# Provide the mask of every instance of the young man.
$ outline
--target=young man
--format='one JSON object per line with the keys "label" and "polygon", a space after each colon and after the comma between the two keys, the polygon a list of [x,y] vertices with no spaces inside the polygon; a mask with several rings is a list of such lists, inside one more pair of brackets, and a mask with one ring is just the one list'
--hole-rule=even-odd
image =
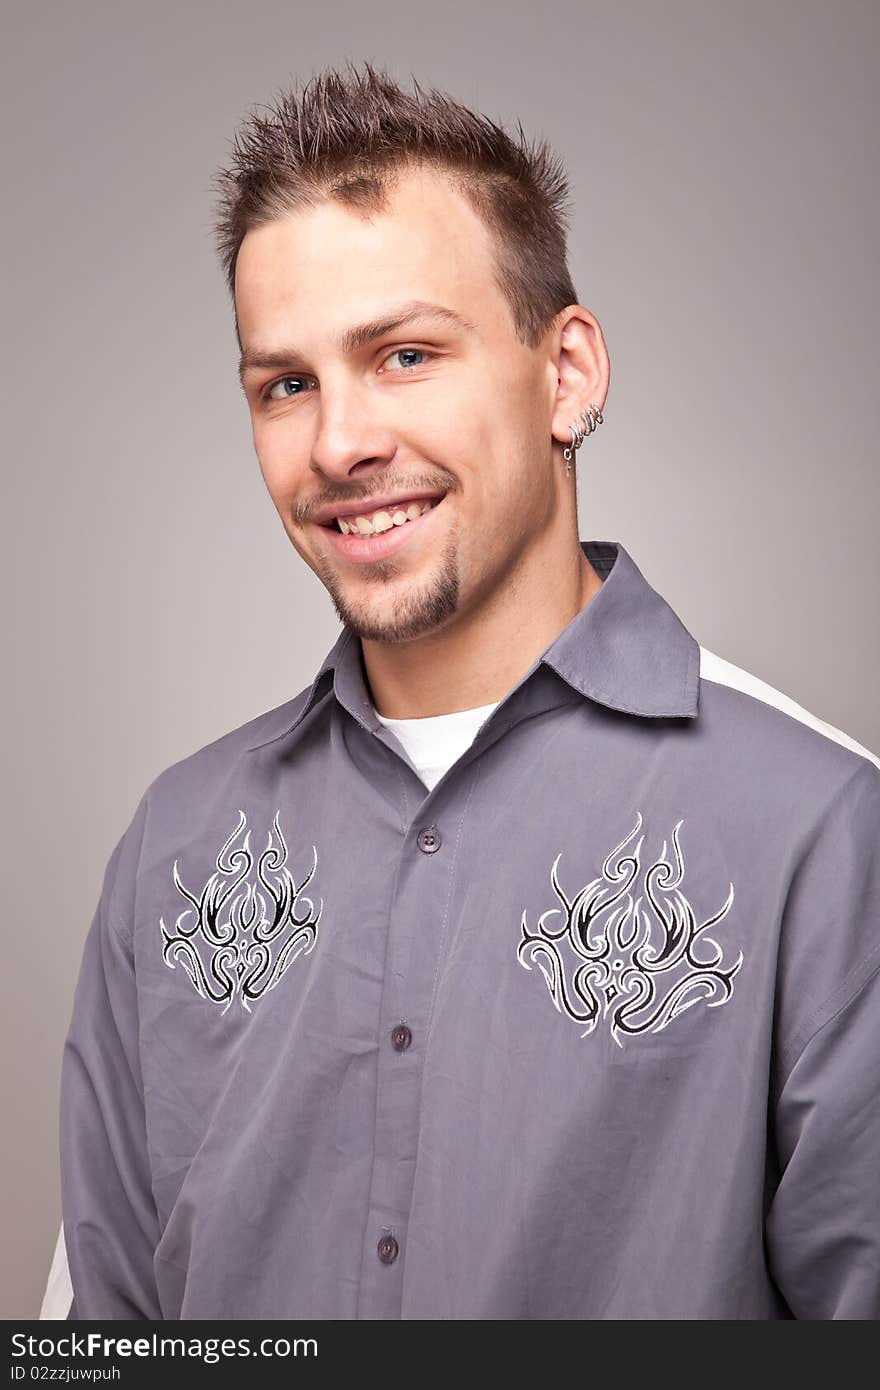
{"label": "young man", "polygon": [[565,264],[564,175],[544,145],[531,150],[438,93],[406,95],[368,65],[360,75],[325,74],[248,126],[221,181],[219,244],[236,312],[242,376],[261,472],[293,547],[327,588],[344,629],[311,684],[294,698],[169,767],[147,789],[111,857],[84,953],[63,1063],[61,1114],[63,1221],[77,1319],[686,1319],[873,1318],[880,1314],[877,1075],[880,1064],[880,760],[788,698],[701,647],[618,542],[579,541],[574,458],[603,418],[610,368],[601,326],[578,301]]}

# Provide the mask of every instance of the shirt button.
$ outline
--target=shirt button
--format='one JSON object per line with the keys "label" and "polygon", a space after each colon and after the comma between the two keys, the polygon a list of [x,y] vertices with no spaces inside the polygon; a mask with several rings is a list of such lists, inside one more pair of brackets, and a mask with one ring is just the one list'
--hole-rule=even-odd
{"label": "shirt button", "polygon": [[391,1042],[396,1051],[402,1052],[406,1050],[410,1045],[412,1041],[412,1033],[409,1027],[404,1023],[400,1023],[393,1028],[391,1032]]}
{"label": "shirt button", "polygon": [[440,846],[442,842],[441,836],[435,825],[428,828],[421,830],[417,838],[418,847],[424,852],[429,854],[435,852]]}
{"label": "shirt button", "polygon": [[377,1252],[380,1260],[386,1264],[390,1264],[394,1262],[399,1252],[398,1242],[393,1235],[388,1234],[382,1236],[379,1241],[377,1247]]}

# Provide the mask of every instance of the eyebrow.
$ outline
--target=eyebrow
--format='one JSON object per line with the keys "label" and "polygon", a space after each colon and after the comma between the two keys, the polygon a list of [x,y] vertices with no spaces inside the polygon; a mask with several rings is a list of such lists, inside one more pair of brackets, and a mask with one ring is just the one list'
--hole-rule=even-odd
{"label": "eyebrow", "polygon": [[[460,331],[476,331],[476,326],[457,312],[445,306],[421,300],[412,300],[384,313],[381,317],[344,330],[336,345],[343,355],[353,354],[377,339],[418,319],[432,318]],[[249,349],[242,351],[239,364],[239,378],[243,386],[246,373],[258,369],[280,369],[297,360],[301,360],[306,356],[293,346],[273,350]]]}

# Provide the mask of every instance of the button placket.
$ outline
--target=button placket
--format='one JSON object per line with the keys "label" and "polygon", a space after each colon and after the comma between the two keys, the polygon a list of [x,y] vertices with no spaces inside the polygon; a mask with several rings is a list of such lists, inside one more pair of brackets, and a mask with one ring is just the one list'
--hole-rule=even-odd
{"label": "button placket", "polygon": [[[417,809],[411,819],[394,873],[383,993],[384,1037],[378,1054],[374,1149],[369,1191],[370,1220],[364,1231],[362,1277],[358,1298],[358,1318],[398,1317],[403,1291],[404,1260],[399,1258],[406,1240],[419,1145],[422,1045],[414,1046],[417,1034],[420,1041],[430,1015],[438,962],[445,938],[450,879],[455,867],[456,848],[477,775],[475,767],[461,807],[457,805],[443,834],[435,821],[425,823]],[[429,865],[421,856],[433,857],[442,847],[443,853]]]}

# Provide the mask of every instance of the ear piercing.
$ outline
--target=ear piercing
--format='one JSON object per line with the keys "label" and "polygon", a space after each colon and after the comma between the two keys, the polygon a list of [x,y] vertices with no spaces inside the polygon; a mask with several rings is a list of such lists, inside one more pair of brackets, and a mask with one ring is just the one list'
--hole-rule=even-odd
{"label": "ear piercing", "polygon": [[581,412],[577,420],[569,426],[572,438],[571,444],[563,450],[563,456],[566,462],[566,475],[571,476],[571,462],[575,453],[585,439],[604,419],[602,412],[595,404],[590,403],[588,409]]}

